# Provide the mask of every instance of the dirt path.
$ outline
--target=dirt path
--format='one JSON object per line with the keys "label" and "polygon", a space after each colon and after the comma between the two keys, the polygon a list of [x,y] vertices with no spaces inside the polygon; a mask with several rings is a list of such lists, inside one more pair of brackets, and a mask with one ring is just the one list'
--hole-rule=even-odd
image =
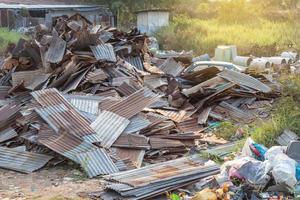
{"label": "dirt path", "polygon": [[16,172],[0,169],[0,200],[25,200],[29,199],[38,200],[66,200],[64,199],[73,200],[78,200],[83,198],[78,197],[77,192],[89,192],[100,191],[102,187],[99,179],[87,179],[83,173],[76,169],[68,169],[65,167],[52,167],[40,170],[31,174],[23,174]]}

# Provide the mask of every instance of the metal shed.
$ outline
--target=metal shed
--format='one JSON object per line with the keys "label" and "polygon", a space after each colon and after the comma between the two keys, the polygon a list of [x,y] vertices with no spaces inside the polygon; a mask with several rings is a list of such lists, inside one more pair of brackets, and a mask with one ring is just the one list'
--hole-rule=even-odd
{"label": "metal shed", "polygon": [[93,23],[96,24],[102,24],[108,26],[114,26],[114,17],[112,13],[107,7],[100,5],[76,5],[68,4],[70,5],[61,4],[21,4],[1,3],[2,1],[0,0],[0,27],[7,27],[11,29],[18,29],[22,27],[27,27],[34,26],[42,23],[51,26],[54,18],[62,15],[71,16],[78,13],[85,17]]}
{"label": "metal shed", "polygon": [[151,35],[156,31],[162,27],[170,25],[169,24],[169,10],[165,9],[152,9],[148,10],[141,10],[136,12],[137,14],[137,26],[139,30],[143,33],[148,33],[146,34]]}

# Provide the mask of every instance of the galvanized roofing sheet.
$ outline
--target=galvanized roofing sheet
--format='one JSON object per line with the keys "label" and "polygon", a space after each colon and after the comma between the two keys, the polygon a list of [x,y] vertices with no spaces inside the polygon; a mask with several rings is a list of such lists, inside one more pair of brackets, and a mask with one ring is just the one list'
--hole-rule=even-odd
{"label": "galvanized roofing sheet", "polygon": [[167,59],[166,59],[164,63],[160,66],[159,67],[162,71],[169,75],[171,75],[175,77],[180,75],[180,74],[184,69],[182,65],[174,60],[173,58],[169,58]]}
{"label": "galvanized roofing sheet", "polygon": [[62,60],[65,53],[66,45],[66,41],[59,37],[57,32],[55,30],[55,32],[52,39],[48,50],[46,53],[45,58],[47,62],[54,63],[58,63]]}
{"label": "galvanized roofing sheet", "polygon": [[5,129],[1,131],[0,132],[0,143],[11,139],[18,136],[17,132],[12,128],[10,127]]}
{"label": "galvanized roofing sheet", "polygon": [[72,105],[59,93],[57,89],[47,89],[43,90],[36,91],[31,93],[32,95],[44,108],[36,108],[36,110],[41,117],[58,133],[59,129],[63,128],[64,129],[77,136],[80,137],[89,142],[100,142],[101,140],[96,134],[94,130],[90,127],[89,123],[82,115],[78,113]]}
{"label": "galvanized roofing sheet", "polygon": [[268,93],[272,91],[272,89],[268,86],[256,79],[246,74],[230,70],[225,69],[217,75],[227,80],[240,85],[246,86],[255,90],[262,91],[260,92]]}
{"label": "galvanized roofing sheet", "polygon": [[168,83],[167,78],[163,77],[162,77],[159,75],[147,75],[145,76],[144,77],[144,84],[150,88],[155,89],[162,86],[167,85],[168,85]]}
{"label": "galvanized roofing sheet", "polygon": [[126,61],[135,67],[139,70],[144,70],[144,67],[141,57],[137,56],[133,57],[129,57],[125,58]]}
{"label": "galvanized roofing sheet", "polygon": [[71,98],[70,101],[71,104],[76,108],[81,111],[83,111],[91,114],[96,115],[98,114],[99,106],[99,101],[83,99],[73,98]]}
{"label": "galvanized roofing sheet", "polygon": [[146,119],[139,115],[137,115],[135,116],[131,118],[130,117],[130,122],[129,124],[124,131],[125,135],[126,134],[134,133],[143,129],[150,125],[151,123],[150,121]]}
{"label": "galvanized roofing sheet", "polygon": [[300,139],[299,136],[298,136],[293,132],[289,130],[284,130],[284,132],[276,139],[277,143],[283,146],[287,146],[291,141],[298,140]]}
{"label": "galvanized roofing sheet", "polygon": [[129,159],[136,168],[137,168],[141,167],[145,153],[145,150],[139,149],[135,149],[123,148],[113,147],[112,150],[119,158],[124,159]]}
{"label": "galvanized roofing sheet", "polygon": [[100,44],[102,45],[94,46],[90,46],[91,49],[94,55],[97,60],[103,60],[108,61],[115,62],[117,61],[115,53],[112,45],[110,44]]}
{"label": "galvanized roofing sheet", "polygon": [[178,140],[161,139],[161,138],[150,137],[150,141],[151,149],[163,149],[180,147],[184,147],[185,145],[181,142]]}
{"label": "galvanized roofing sheet", "polygon": [[159,95],[154,93],[149,89],[145,87],[144,87],[127,97],[123,100],[117,103],[106,109],[106,110],[114,113],[128,119],[132,117],[142,111],[144,108],[153,103],[159,99]]}
{"label": "galvanized roofing sheet", "polygon": [[3,147],[0,147],[0,167],[25,173],[30,173],[43,167],[49,160],[53,158],[52,156],[30,152],[21,152],[14,149],[7,148]]}
{"label": "galvanized roofing sheet", "polygon": [[176,125],[180,131],[181,130],[184,133],[198,132],[202,130],[203,128],[203,126],[199,125],[197,119],[195,118],[189,118],[191,119],[187,119],[176,124]]}
{"label": "galvanized roofing sheet", "polygon": [[113,144],[122,133],[128,125],[130,122],[129,120],[116,114],[112,112],[106,111],[102,111],[94,122],[92,122],[91,126],[95,131],[97,134],[97,138],[98,136],[101,140],[101,146],[108,148]]}
{"label": "galvanized roofing sheet", "polygon": [[45,81],[49,78],[50,74],[44,74],[42,70],[36,70],[32,71],[20,71],[12,73],[12,84],[13,86],[17,86],[19,84],[23,83],[26,88],[29,87],[29,89],[33,89],[40,84]]}
{"label": "galvanized roofing sheet", "polygon": [[12,104],[8,104],[0,108],[0,128],[2,128],[6,126],[16,119],[20,110],[20,106],[18,105]]}
{"label": "galvanized roofing sheet", "polygon": [[122,94],[124,96],[128,96],[132,94],[138,90],[140,88],[136,88],[136,86],[130,83],[123,82],[120,86],[116,88],[118,92]]}
{"label": "galvanized roofing sheet", "polygon": [[93,71],[91,71],[88,73],[87,74],[85,80],[92,83],[99,83],[103,82],[107,77],[108,79],[108,75],[101,69],[97,69]]}
{"label": "galvanized roofing sheet", "polygon": [[172,110],[157,109],[153,109],[156,110],[154,111],[161,114],[166,117],[167,117],[172,120],[178,123],[182,121],[186,118],[187,118],[186,114],[187,112],[183,110],[176,111]]}
{"label": "galvanized roofing sheet", "polygon": [[117,172],[117,168],[104,149],[98,148],[98,147],[79,138],[69,133],[65,132],[59,134],[55,134],[43,131],[39,133],[40,137],[38,141],[50,149],[60,154],[81,165],[86,172],[91,177],[102,174],[107,174]]}
{"label": "galvanized roofing sheet", "polygon": [[130,134],[121,134],[117,140],[116,140],[112,146],[115,147],[119,147],[135,149],[150,149],[150,145],[148,143],[148,138],[142,135]]}
{"label": "galvanized roofing sheet", "polygon": [[202,159],[198,156],[185,157],[165,162],[146,166],[141,168],[118,173],[105,176],[104,178],[107,180],[113,180],[122,183],[130,185],[136,187],[146,186],[151,183],[152,184],[159,182],[170,180],[177,178],[183,177],[187,175],[197,174],[210,169],[220,169],[214,162],[209,162],[204,164]]}

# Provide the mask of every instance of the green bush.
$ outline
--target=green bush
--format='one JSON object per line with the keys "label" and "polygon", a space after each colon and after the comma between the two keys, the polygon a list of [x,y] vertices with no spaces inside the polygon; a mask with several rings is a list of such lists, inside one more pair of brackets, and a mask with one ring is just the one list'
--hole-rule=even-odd
{"label": "green bush", "polygon": [[0,54],[4,54],[2,53],[4,52],[6,48],[9,43],[15,43],[21,38],[21,34],[19,33],[10,31],[6,28],[0,28]]}

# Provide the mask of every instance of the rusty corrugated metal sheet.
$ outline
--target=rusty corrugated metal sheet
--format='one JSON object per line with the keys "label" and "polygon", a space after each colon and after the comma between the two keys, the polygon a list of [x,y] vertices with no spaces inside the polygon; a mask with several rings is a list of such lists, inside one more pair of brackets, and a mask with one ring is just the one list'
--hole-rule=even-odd
{"label": "rusty corrugated metal sheet", "polygon": [[128,96],[134,93],[139,89],[141,88],[136,88],[133,84],[129,84],[125,82],[123,83],[118,87],[116,88],[118,92],[122,94],[124,96]]}
{"label": "rusty corrugated metal sheet", "polygon": [[148,75],[144,76],[144,84],[150,88],[155,89],[162,86],[167,85],[168,85],[168,82],[166,77],[162,77],[159,75]]}
{"label": "rusty corrugated metal sheet", "polygon": [[161,138],[150,137],[150,141],[151,149],[164,149],[171,148],[184,147],[185,145],[181,142],[178,140],[161,139]]}
{"label": "rusty corrugated metal sheet", "polygon": [[184,133],[198,132],[202,130],[203,128],[202,126],[198,124],[198,122],[196,118],[190,118],[192,119],[187,119],[176,124],[177,128],[183,132]]}
{"label": "rusty corrugated metal sheet", "polygon": [[98,114],[99,106],[99,102],[101,101],[90,99],[79,98],[73,97],[75,98],[69,98],[70,103],[77,109],[81,111],[86,112],[91,114],[96,115]]}
{"label": "rusty corrugated metal sheet", "polygon": [[150,145],[148,143],[148,138],[142,135],[130,134],[121,134],[118,139],[114,142],[112,146],[115,147],[120,147],[134,149],[150,149]]}
{"label": "rusty corrugated metal sheet", "polygon": [[127,134],[134,133],[143,129],[150,125],[151,123],[150,121],[146,119],[139,115],[137,115],[135,116],[130,119],[130,123],[129,124],[124,131],[124,134]]}
{"label": "rusty corrugated metal sheet", "polygon": [[115,62],[117,61],[115,53],[112,45],[110,44],[100,44],[102,45],[94,46],[90,46],[91,49],[94,55],[97,60],[103,60],[108,61]]}
{"label": "rusty corrugated metal sheet", "polygon": [[186,118],[187,118],[186,113],[186,111],[182,110],[177,111],[171,110],[155,109],[154,108],[155,112],[156,112],[163,115],[163,116],[167,117],[172,120],[178,123],[182,121]]}
{"label": "rusty corrugated metal sheet", "polygon": [[26,88],[28,87],[31,89],[33,89],[40,84],[45,81],[49,78],[50,74],[44,74],[42,70],[35,70],[33,71],[20,71],[12,73],[12,84],[14,87],[22,83],[23,83]]}
{"label": "rusty corrugated metal sheet", "polygon": [[211,107],[207,107],[205,108],[201,111],[201,112],[198,117],[198,124],[206,124],[207,121],[209,116],[210,112],[212,109]]}
{"label": "rusty corrugated metal sheet", "polygon": [[5,129],[1,131],[0,132],[0,143],[11,139],[18,136],[17,132],[12,128],[10,127]]}
{"label": "rusty corrugated metal sheet", "polygon": [[184,69],[182,65],[174,60],[173,58],[169,58],[167,59],[166,59],[162,65],[158,67],[162,70],[162,71],[169,75],[171,75],[175,77],[180,75],[180,74]]}
{"label": "rusty corrugated metal sheet", "polygon": [[65,51],[66,47],[66,41],[59,37],[57,32],[55,31],[53,31],[53,37],[51,41],[50,45],[47,52],[46,53],[45,58],[47,62],[54,63],[58,63],[61,61],[62,61]]}
{"label": "rusty corrugated metal sheet", "polygon": [[140,112],[146,107],[150,105],[159,99],[159,95],[154,93],[149,89],[145,87],[127,97],[120,102],[117,103],[106,109],[106,110],[114,113],[128,119],[132,117]]}
{"label": "rusty corrugated metal sheet", "polygon": [[0,167],[25,173],[30,173],[39,169],[46,165],[49,160],[53,158],[52,156],[30,152],[21,152],[14,149],[7,148],[3,147],[0,147]]}
{"label": "rusty corrugated metal sheet", "polygon": [[101,69],[97,69],[93,71],[91,71],[88,73],[87,74],[85,80],[92,83],[99,83],[103,82],[107,77],[108,79],[108,75]]}
{"label": "rusty corrugated metal sheet", "polygon": [[225,69],[217,75],[227,80],[240,85],[246,86],[252,89],[260,91],[266,93],[268,93],[272,91],[272,89],[268,86],[256,79],[250,76],[243,73],[238,72],[230,70]]}
{"label": "rusty corrugated metal sheet", "polygon": [[104,149],[99,148],[91,143],[86,142],[79,138],[67,132],[65,132],[58,134],[51,132],[51,130],[44,130],[39,132],[39,142],[50,149],[60,154],[81,165],[86,172],[91,177],[102,174],[107,174],[119,171]]}
{"label": "rusty corrugated metal sheet", "polygon": [[[114,181],[112,182],[108,182],[109,185],[108,188],[112,188],[122,196],[127,198],[131,197],[133,199],[145,199],[152,196],[162,193],[169,189],[175,188],[185,183],[190,183],[196,180],[219,173],[219,166],[211,161],[205,163],[199,156],[191,156],[156,164],[146,166],[141,168],[118,173],[109,175],[104,177],[107,181]],[[118,185],[114,184],[116,181]]]}
{"label": "rusty corrugated metal sheet", "polygon": [[129,159],[136,168],[137,168],[141,167],[145,153],[145,150],[132,149],[124,148],[119,148],[116,147],[112,148],[112,150],[119,158],[124,159]]}
{"label": "rusty corrugated metal sheet", "polygon": [[8,104],[0,108],[0,128],[2,128],[6,126],[16,119],[18,115],[20,110],[20,106],[18,105],[12,104]]}
{"label": "rusty corrugated metal sheet", "polygon": [[143,62],[141,57],[137,56],[135,57],[129,57],[125,58],[125,62],[126,61],[135,67],[140,70],[144,70],[144,67]]}
{"label": "rusty corrugated metal sheet", "polygon": [[252,113],[246,112],[229,104],[223,101],[214,109],[215,112],[220,113],[229,117],[238,122],[243,122],[248,123],[254,120],[255,118],[256,117],[251,114]]}
{"label": "rusty corrugated metal sheet", "polygon": [[122,133],[128,125],[130,122],[129,120],[112,112],[106,111],[102,111],[94,122],[92,122],[91,126],[95,131],[97,134],[97,138],[98,136],[101,140],[101,146],[108,148],[113,144]]}
{"label": "rusty corrugated metal sheet", "polygon": [[71,104],[55,89],[47,89],[45,90],[36,91],[31,93],[34,98],[44,107],[42,108],[36,108],[36,110],[41,117],[58,133],[59,129],[63,128],[64,129],[77,136],[82,138],[87,141],[92,142],[101,142],[100,138],[96,135],[95,131],[90,127],[89,123],[83,116],[79,114]]}

